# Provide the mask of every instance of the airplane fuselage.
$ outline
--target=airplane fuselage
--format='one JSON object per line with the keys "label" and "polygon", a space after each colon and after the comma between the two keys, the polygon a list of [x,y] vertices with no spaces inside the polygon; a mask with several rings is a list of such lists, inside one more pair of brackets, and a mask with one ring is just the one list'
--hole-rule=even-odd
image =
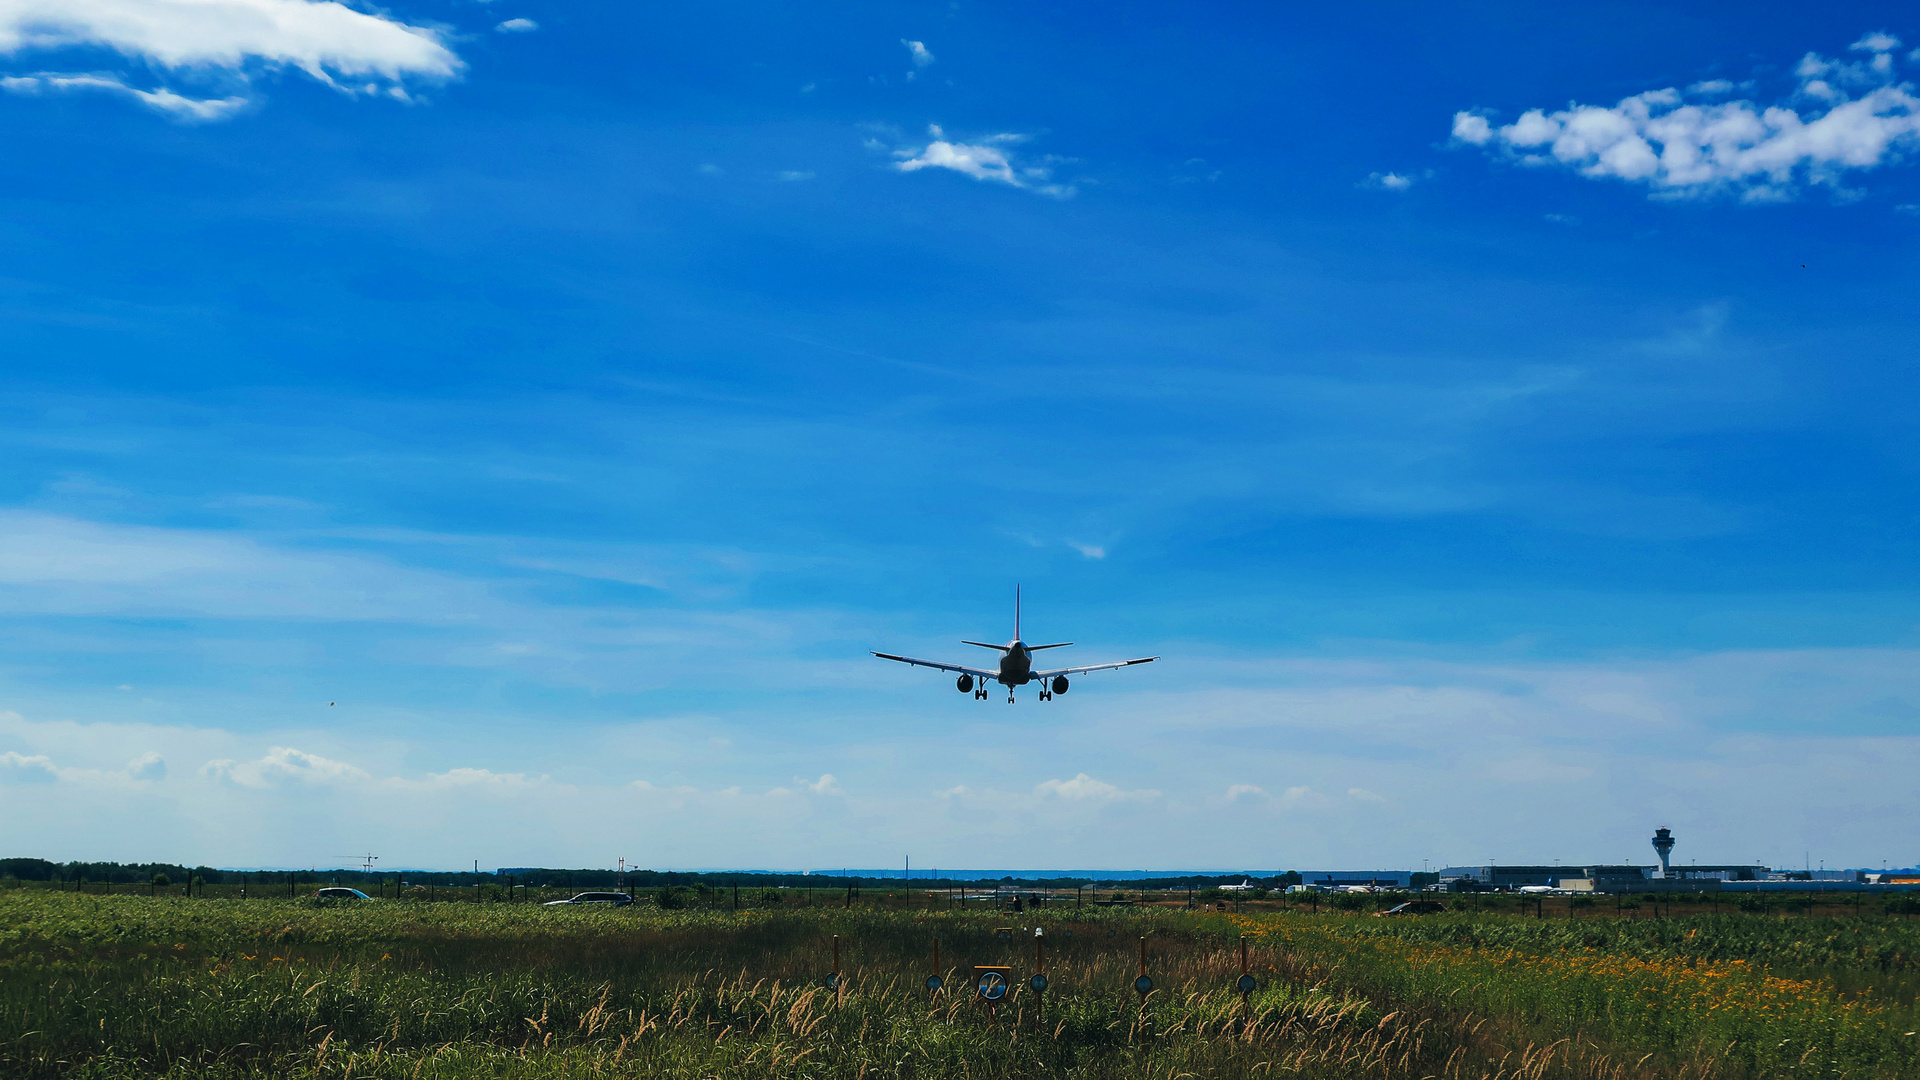
{"label": "airplane fuselage", "polygon": [[999,673],[996,681],[1010,688],[1027,684],[1031,680],[1032,662],[1032,651],[1021,641],[1016,639],[1006,647],[998,665]]}

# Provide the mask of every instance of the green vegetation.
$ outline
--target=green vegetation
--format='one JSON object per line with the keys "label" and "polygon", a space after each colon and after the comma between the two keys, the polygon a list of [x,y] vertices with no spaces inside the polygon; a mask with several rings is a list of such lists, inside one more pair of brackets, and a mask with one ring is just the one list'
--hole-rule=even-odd
{"label": "green vegetation", "polygon": [[[1388,920],[1329,910],[1214,914],[1148,906],[1008,912],[888,906],[884,895],[822,907],[760,888],[740,912],[714,890],[670,889],[632,908],[542,908],[534,904],[201,899],[143,891],[107,896],[39,888],[0,890],[0,1075],[12,1077],[765,1077],[1244,1077],[1796,1077],[1893,1078],[1920,1075],[1913,987],[1920,972],[1920,922],[1878,914],[1810,918],[1711,912],[1677,918],[1539,918],[1495,911]],[[993,1016],[970,996],[972,965],[1012,964],[1019,988]],[[1043,927],[1049,989],[1042,999],[1023,986],[1034,965],[1033,925]],[[1260,985],[1245,1003],[1232,989],[1244,934]],[[1143,936],[1156,991],[1143,1002],[1132,990]],[[935,936],[952,997],[928,994]],[[826,988],[838,936],[844,990]]]}

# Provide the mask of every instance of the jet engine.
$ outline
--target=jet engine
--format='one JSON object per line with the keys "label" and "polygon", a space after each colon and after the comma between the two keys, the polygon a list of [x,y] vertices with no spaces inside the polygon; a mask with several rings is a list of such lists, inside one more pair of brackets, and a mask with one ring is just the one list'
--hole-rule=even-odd
{"label": "jet engine", "polygon": [[1069,688],[1069,680],[1064,676],[1057,676],[1052,682],[1052,692],[1056,694],[1063,694],[1067,692]]}
{"label": "jet engine", "polygon": [[963,693],[967,693],[972,691],[974,681],[972,675],[964,674],[957,678],[956,682],[956,686],[959,691]]}

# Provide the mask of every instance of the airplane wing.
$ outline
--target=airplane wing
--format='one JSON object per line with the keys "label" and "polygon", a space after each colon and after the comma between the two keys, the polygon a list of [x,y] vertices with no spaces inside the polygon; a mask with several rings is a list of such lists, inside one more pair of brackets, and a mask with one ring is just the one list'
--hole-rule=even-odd
{"label": "airplane wing", "polygon": [[876,657],[904,663],[913,666],[923,666],[948,671],[967,674],[989,682],[998,678],[998,672],[976,668],[876,652],[872,652]]}
{"label": "airplane wing", "polygon": [[1150,662],[1159,658],[1156,656],[1109,663],[1031,672],[1031,677],[1036,680],[1050,679],[1057,676],[1078,674],[1096,671],[1114,669]]}

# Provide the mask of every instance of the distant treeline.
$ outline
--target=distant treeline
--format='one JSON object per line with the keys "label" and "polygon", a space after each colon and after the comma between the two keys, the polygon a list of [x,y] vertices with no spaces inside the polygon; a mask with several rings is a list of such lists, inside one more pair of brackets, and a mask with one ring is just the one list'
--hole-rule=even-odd
{"label": "distant treeline", "polygon": [[[196,879],[207,884],[325,883],[349,885],[404,882],[409,885],[468,886],[479,884],[508,884],[582,889],[686,887],[784,889],[929,889],[974,888],[1008,885],[1044,889],[1083,888],[1103,892],[1193,888],[1197,890],[1242,882],[1248,875],[1199,875],[1114,881],[1069,877],[1038,879],[984,879],[865,877],[763,872],[678,872],[643,870],[509,868],[492,873],[330,868],[299,870],[224,870],[206,866],[189,867],[173,863],[56,862],[35,858],[0,858],[0,879],[101,883],[150,883],[159,875],[178,885]],[[1254,884],[1272,888],[1302,882],[1299,873],[1252,879]]]}

